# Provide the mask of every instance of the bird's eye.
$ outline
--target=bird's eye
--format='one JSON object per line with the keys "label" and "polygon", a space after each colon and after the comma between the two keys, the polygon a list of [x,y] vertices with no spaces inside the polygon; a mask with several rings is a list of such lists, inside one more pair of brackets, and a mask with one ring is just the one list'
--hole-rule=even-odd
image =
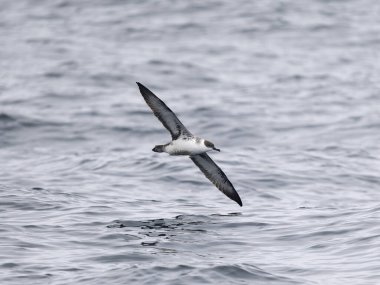
{"label": "bird's eye", "polygon": [[213,148],[214,146],[215,145],[211,142],[207,140],[205,140],[204,143],[206,147]]}

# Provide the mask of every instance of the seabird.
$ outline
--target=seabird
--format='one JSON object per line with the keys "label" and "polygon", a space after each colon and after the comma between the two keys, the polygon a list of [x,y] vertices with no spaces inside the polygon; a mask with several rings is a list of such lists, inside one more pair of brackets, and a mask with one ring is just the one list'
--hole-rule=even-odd
{"label": "seabird", "polygon": [[242,206],[242,202],[234,187],[225,174],[212,159],[208,156],[207,152],[212,150],[219,151],[212,142],[193,135],[181,122],[170,108],[151,91],[140,83],[136,82],[144,99],[155,115],[161,122],[165,128],[169,131],[172,137],[172,141],[163,145],[157,145],[151,150],[160,153],[165,152],[171,155],[187,155],[200,169],[203,173],[222,193]]}

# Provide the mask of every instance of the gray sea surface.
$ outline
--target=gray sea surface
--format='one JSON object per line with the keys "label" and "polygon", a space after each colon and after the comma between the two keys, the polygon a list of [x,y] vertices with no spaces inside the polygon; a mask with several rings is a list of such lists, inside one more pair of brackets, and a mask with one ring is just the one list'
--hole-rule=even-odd
{"label": "gray sea surface", "polygon": [[[0,284],[324,284],[380,284],[380,2],[375,0],[190,1],[52,0],[0,0]],[[244,204],[242,208],[219,192],[187,157],[172,157],[150,151],[154,145],[169,142],[170,135],[153,115],[138,91],[136,80],[147,86],[169,105],[191,132],[212,141],[222,152],[209,154],[225,172],[239,193]]]}

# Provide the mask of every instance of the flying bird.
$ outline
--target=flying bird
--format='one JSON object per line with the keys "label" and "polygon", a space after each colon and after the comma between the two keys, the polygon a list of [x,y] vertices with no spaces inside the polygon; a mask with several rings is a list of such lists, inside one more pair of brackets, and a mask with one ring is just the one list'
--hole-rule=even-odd
{"label": "flying bird", "polygon": [[209,156],[206,152],[213,151],[220,151],[220,149],[216,148],[213,143],[205,139],[193,135],[181,122],[170,108],[152,92],[138,81],[137,84],[142,95],[147,104],[152,110],[154,114],[161,122],[166,129],[171,133],[172,141],[166,144],[155,146],[152,151],[160,153],[165,152],[171,155],[184,155],[189,156],[192,161],[198,166],[203,173],[222,193],[242,206],[242,202],[236,190],[225,174]]}

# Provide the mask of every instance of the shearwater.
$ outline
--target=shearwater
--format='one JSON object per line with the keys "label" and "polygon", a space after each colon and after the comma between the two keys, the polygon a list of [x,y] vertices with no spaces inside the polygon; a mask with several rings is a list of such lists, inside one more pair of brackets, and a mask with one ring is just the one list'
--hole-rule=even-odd
{"label": "shearwater", "polygon": [[234,187],[225,174],[212,159],[208,156],[207,152],[212,150],[219,151],[212,142],[193,135],[181,122],[170,108],[152,92],[140,83],[136,82],[142,95],[148,105],[152,110],[155,116],[160,120],[163,125],[170,133],[172,137],[172,141],[163,145],[156,145],[152,150],[159,153],[165,152],[171,155],[188,155],[191,159],[200,169],[203,173],[222,193],[242,206],[242,202]]}

